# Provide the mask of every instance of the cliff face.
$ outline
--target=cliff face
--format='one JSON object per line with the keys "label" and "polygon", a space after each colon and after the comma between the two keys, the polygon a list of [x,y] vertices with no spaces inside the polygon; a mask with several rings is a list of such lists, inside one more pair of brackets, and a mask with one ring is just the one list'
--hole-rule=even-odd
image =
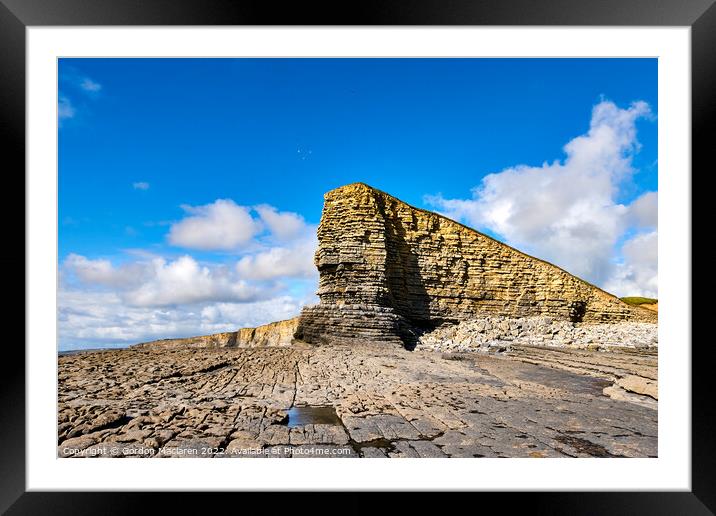
{"label": "cliff face", "polygon": [[236,347],[257,347],[280,346],[287,346],[291,344],[293,337],[298,325],[298,317],[292,319],[271,323],[253,328],[245,328],[241,329],[236,332]]}
{"label": "cliff face", "polygon": [[551,264],[525,254],[476,231],[437,214],[414,208],[391,196],[363,184],[352,184],[327,192],[318,233],[319,247],[314,258],[320,274],[318,295],[321,304],[303,309],[295,336],[308,342],[319,343],[358,338],[414,345],[416,336],[445,322],[454,322],[482,315],[518,317],[543,315],[579,322],[656,321],[657,316],[652,312],[625,304],[617,298]]}
{"label": "cliff face", "polygon": [[298,324],[298,317],[293,319],[271,323],[253,328],[243,328],[235,332],[229,332],[195,337],[172,339],[163,339],[134,345],[133,348],[150,349],[208,348],[227,347],[247,347],[290,346]]}

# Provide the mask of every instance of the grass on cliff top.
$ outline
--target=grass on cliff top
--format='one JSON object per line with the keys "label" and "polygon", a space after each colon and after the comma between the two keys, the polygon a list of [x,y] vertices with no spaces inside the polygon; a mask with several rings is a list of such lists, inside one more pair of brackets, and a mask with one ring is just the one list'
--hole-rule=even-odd
{"label": "grass on cliff top", "polygon": [[653,304],[657,303],[657,299],[642,297],[623,297],[619,299],[628,304],[637,306],[644,304]]}

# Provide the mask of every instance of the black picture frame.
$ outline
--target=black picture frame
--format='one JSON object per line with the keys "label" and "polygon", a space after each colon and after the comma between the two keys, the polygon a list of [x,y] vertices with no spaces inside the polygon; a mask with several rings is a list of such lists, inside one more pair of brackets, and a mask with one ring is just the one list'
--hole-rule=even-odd
{"label": "black picture frame", "polygon": [[[28,26],[197,25],[468,25],[691,26],[692,62],[692,169],[707,174],[707,158],[716,139],[716,6],[713,0],[475,0],[425,1],[295,2],[281,7],[265,1],[217,0],[0,0],[0,136],[5,145],[5,170],[6,192],[19,199],[25,199],[16,192],[24,192],[25,138],[25,30]],[[714,404],[710,398],[709,341],[692,348],[692,490],[688,492],[621,492],[497,494],[479,494],[481,505],[486,497],[500,496],[500,511],[514,509],[526,503],[531,514],[713,514],[716,510],[715,447],[712,432]],[[10,514],[112,514],[138,510],[148,502],[146,493],[25,492],[25,433],[25,353],[17,341],[5,345],[4,356],[8,357],[0,377],[2,406],[0,429],[0,509]],[[192,510],[194,504],[205,509],[206,497],[189,497],[179,493],[163,493],[163,512]],[[8,271],[25,270],[25,246],[23,252],[3,253],[2,260]],[[347,493],[340,506],[356,512],[369,509],[362,493]],[[7,322],[16,328],[26,305],[16,297]],[[16,223],[7,230],[16,242],[25,241],[25,227]],[[408,511],[424,503],[420,495],[401,502]],[[302,505],[300,495],[292,494],[294,508]],[[707,310],[687,299],[692,303],[694,315]],[[324,508],[333,512],[344,509],[334,506]],[[692,254],[694,267],[701,255]],[[311,505],[312,512],[321,511],[321,506]],[[228,495],[211,494],[213,500]],[[20,282],[20,274],[14,274],[14,281]]]}

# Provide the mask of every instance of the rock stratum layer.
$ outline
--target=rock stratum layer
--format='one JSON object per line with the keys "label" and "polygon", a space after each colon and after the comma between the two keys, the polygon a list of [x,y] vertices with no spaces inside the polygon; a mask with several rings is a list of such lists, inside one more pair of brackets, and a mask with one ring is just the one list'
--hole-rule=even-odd
{"label": "rock stratum layer", "polygon": [[164,339],[138,344],[131,347],[150,349],[206,348],[244,347],[275,347],[290,346],[298,324],[298,317],[293,319],[275,322],[253,328],[242,328],[237,331],[220,333],[204,336],[199,336],[186,338]]}
{"label": "rock stratum layer", "polygon": [[444,324],[484,316],[522,317],[547,316],[574,322],[608,323],[625,321],[656,322],[658,315],[648,310],[628,305],[615,297],[551,264],[525,254],[474,230],[438,214],[415,208],[387,194],[359,182],[327,192],[318,233],[319,247],[314,257],[319,273],[319,304],[303,309],[295,336],[307,342],[324,343],[359,340],[393,342],[412,347],[420,334]]}

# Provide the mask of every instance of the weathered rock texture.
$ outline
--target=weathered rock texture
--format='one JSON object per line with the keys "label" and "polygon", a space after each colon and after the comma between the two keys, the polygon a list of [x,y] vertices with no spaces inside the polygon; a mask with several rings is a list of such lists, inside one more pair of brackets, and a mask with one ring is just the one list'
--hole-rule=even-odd
{"label": "weathered rock texture", "polygon": [[151,349],[203,348],[246,347],[290,346],[298,324],[298,317],[293,319],[275,322],[253,328],[242,328],[235,332],[229,332],[185,338],[169,339],[164,339],[138,344],[132,347]]}
{"label": "weathered rock texture", "polygon": [[[560,348],[516,348],[507,355],[410,351],[383,345],[156,350],[138,348],[58,356],[58,456],[63,457],[178,457],[242,458],[247,457],[646,457],[657,456],[657,357],[655,351],[624,348],[606,353]],[[329,409],[337,416],[333,421],[293,420],[292,410],[299,407]]]}
{"label": "weathered rock texture", "polygon": [[443,324],[486,315],[514,317],[547,316],[576,322],[656,321],[657,315],[651,311],[628,305],[617,298],[551,264],[525,254],[487,236],[438,214],[415,208],[387,194],[357,182],[326,193],[322,217],[318,230],[319,247],[314,258],[320,274],[319,289],[320,305],[304,308],[295,337],[314,343],[336,342],[354,339],[395,342],[414,347],[419,333]]}

